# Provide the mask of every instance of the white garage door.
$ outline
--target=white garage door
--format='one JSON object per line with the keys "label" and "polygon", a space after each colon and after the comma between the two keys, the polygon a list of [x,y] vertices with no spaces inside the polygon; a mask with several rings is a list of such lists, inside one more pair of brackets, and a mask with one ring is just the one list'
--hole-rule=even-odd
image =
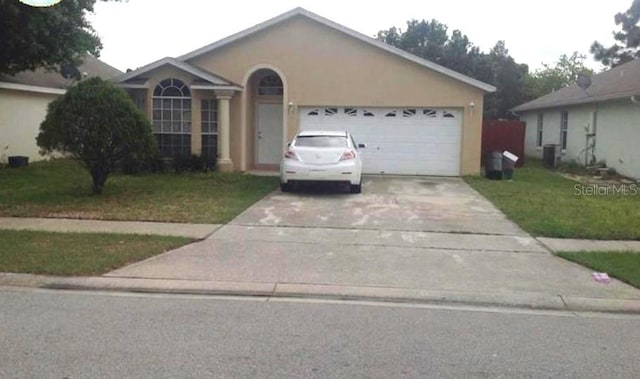
{"label": "white garage door", "polygon": [[431,175],[448,176],[460,176],[461,123],[462,113],[456,109],[422,108],[364,108],[342,107],[300,107],[300,130],[346,130],[350,132],[358,144],[364,143],[367,147],[360,150],[363,161],[363,172],[373,174]]}

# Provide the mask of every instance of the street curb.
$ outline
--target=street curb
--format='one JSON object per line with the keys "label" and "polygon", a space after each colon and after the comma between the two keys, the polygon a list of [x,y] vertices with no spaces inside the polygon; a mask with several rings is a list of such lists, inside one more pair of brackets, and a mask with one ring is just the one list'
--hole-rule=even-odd
{"label": "street curb", "polygon": [[0,286],[51,289],[145,293],[237,296],[277,298],[298,298],[402,303],[470,305],[477,306],[584,312],[596,312],[640,314],[640,299],[617,299],[587,298],[527,292],[491,293],[444,291],[406,288],[349,286],[344,285],[244,282],[225,282],[219,281],[129,278],[109,277],[62,277],[26,274],[0,273]]}

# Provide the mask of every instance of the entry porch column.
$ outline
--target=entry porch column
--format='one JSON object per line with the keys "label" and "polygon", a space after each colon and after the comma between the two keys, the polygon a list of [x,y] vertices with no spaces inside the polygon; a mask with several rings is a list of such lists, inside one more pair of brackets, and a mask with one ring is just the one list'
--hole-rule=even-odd
{"label": "entry porch column", "polygon": [[221,171],[233,171],[233,163],[230,156],[230,100],[233,94],[229,91],[216,91],[216,97],[218,106],[217,113],[218,132],[217,147],[217,168]]}

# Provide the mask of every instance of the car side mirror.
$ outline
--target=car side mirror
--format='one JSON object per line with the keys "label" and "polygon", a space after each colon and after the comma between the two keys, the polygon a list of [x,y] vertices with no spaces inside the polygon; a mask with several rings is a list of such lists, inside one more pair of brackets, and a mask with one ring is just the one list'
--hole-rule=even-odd
{"label": "car side mirror", "polygon": [[358,143],[358,148],[366,148],[366,145],[364,143],[360,143],[359,145]]}

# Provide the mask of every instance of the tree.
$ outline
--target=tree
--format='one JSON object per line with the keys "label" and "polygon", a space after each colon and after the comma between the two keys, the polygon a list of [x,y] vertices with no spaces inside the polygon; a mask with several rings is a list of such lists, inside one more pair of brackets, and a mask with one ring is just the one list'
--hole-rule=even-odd
{"label": "tree", "polygon": [[584,65],[587,56],[574,51],[570,56],[566,54],[561,55],[558,60],[552,64],[543,63],[543,68],[535,71],[527,76],[525,83],[525,91],[527,99],[533,99],[570,85],[576,82],[579,75],[592,75],[593,71]]}
{"label": "tree", "polygon": [[524,91],[524,85],[525,79],[528,73],[528,66],[524,64],[518,64],[509,54],[508,50],[504,41],[498,41],[488,54],[482,54],[479,58],[477,79],[493,84],[498,89],[485,97],[484,117],[488,119],[511,118],[515,116],[509,110],[525,101]]}
{"label": "tree", "polygon": [[[455,70],[459,64],[460,69],[466,69],[468,65],[468,57],[473,51],[477,54],[478,50],[470,42],[467,36],[462,34],[460,30],[454,30],[451,37],[449,37],[447,26],[434,19],[430,21],[412,19],[407,22],[407,28],[404,32],[400,29],[393,27],[378,32],[377,39],[411,53],[415,55]],[[462,61],[458,60],[462,57]]]}
{"label": "tree", "polygon": [[595,59],[612,68],[637,58],[640,58],[640,0],[633,0],[629,9],[624,12],[617,13],[614,18],[615,24],[620,26],[621,30],[613,33],[614,38],[617,42],[607,48],[597,41],[594,41],[590,49]]}
{"label": "tree", "polygon": [[475,66],[480,54],[479,48],[474,46],[470,41],[468,37],[458,30],[454,30],[450,38],[445,45],[444,56],[442,60],[442,64],[451,69],[458,72],[463,73],[469,76],[475,76]]}
{"label": "tree", "polygon": [[145,116],[134,104],[125,91],[102,79],[96,77],[81,82],[67,90],[64,96],[50,102],[45,120],[41,124],[37,142],[43,153],[63,152],[82,162],[89,172],[93,180],[93,193],[101,193],[108,176],[120,161],[139,162],[144,161],[154,156],[156,151],[155,143],[152,136],[150,123]]}
{"label": "tree", "polygon": [[488,54],[481,53],[478,47],[474,46],[468,37],[459,30],[455,30],[449,35],[447,26],[434,19],[428,22],[424,20],[420,21],[415,20],[408,21],[406,32],[394,27],[378,32],[377,36],[379,40],[463,74],[494,85],[498,88],[495,93],[486,96],[484,114],[486,118],[497,118],[514,117],[508,110],[522,102],[525,98],[523,90],[525,78],[528,73],[528,67],[517,63],[508,53],[504,41],[499,41]]}
{"label": "tree", "polygon": [[2,44],[0,51],[0,74],[13,74],[26,70],[33,70],[39,67],[50,69],[55,69],[64,64],[79,64],[79,57],[88,53],[98,57],[102,45],[96,33],[86,18],[87,12],[92,12],[96,0],[66,0],[49,7],[33,7],[16,0],[0,0],[0,40]]}

